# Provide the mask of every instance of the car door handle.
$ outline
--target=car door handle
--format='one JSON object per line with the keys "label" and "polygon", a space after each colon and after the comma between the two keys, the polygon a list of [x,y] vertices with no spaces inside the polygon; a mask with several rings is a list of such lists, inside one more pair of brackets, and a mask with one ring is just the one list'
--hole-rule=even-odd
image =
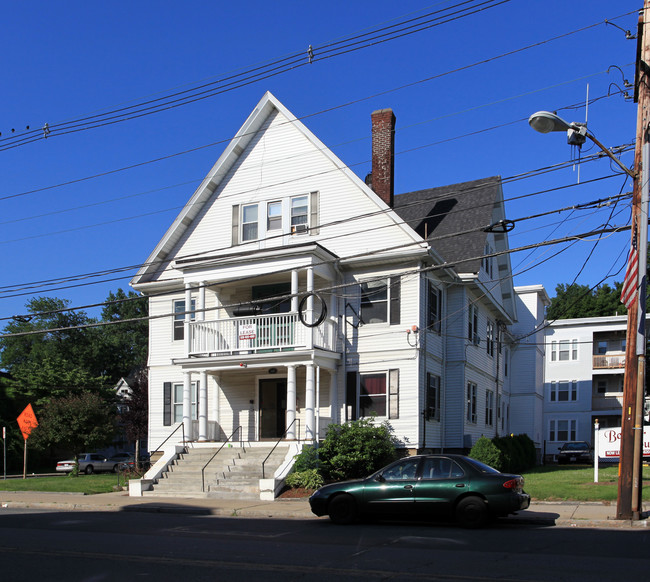
{"label": "car door handle", "polygon": [[413,485],[406,485],[405,484],[404,489],[409,490],[413,489]]}
{"label": "car door handle", "polygon": [[459,483],[455,485],[455,487],[460,488],[462,488],[466,486],[464,483]]}

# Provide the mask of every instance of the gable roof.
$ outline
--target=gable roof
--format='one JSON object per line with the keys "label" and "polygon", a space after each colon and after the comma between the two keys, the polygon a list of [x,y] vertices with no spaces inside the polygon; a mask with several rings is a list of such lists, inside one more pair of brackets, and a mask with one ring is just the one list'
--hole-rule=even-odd
{"label": "gable roof", "polygon": [[338,171],[345,176],[380,210],[387,210],[386,216],[408,239],[421,246],[425,253],[427,246],[408,225],[403,224],[400,219],[371,188],[353,172],[280,102],[270,92],[266,92],[260,101],[221,155],[210,171],[181,211],[142,267],[131,281],[132,286],[152,280],[164,262],[170,260],[177,245],[218,189],[220,185],[238,162],[247,148],[272,116],[278,113],[310,142],[314,148],[329,160]]}

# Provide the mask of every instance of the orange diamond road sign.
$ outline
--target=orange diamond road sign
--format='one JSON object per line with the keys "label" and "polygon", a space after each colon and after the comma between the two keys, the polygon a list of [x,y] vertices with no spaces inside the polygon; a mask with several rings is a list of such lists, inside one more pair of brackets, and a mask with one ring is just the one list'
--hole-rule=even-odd
{"label": "orange diamond road sign", "polygon": [[28,438],[31,432],[38,424],[36,417],[31,404],[28,404],[26,408],[22,412],[17,419],[19,426],[25,440]]}

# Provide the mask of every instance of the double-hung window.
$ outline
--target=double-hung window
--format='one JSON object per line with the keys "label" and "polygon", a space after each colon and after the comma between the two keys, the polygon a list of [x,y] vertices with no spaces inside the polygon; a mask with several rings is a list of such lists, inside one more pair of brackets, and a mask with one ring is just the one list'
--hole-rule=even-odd
{"label": "double-hung window", "polygon": [[486,350],[488,355],[494,357],[495,337],[495,325],[493,322],[488,320],[486,327]]}
{"label": "double-hung window", "polygon": [[308,232],[309,219],[309,211],[308,196],[304,195],[291,198],[291,214],[290,221],[292,234],[304,233]]}
{"label": "double-hung window", "polygon": [[273,202],[269,202],[267,206],[267,232],[278,230],[282,230],[282,201],[275,201]]}
{"label": "double-hung window", "polygon": [[[172,401],[173,419],[173,423],[179,423],[183,421],[183,397],[184,387],[183,383],[173,384],[173,403]],[[197,382],[191,382],[191,419],[195,421],[198,417],[197,410]]]}
{"label": "double-hung window", "polygon": [[466,417],[467,422],[472,424],[476,424],[477,420],[477,385],[472,382],[468,382],[467,385]]}
{"label": "double-hung window", "polygon": [[551,361],[567,361],[572,360],[574,361],[578,359],[578,342],[577,339],[570,340],[551,341]]}
{"label": "double-hung window", "polygon": [[386,372],[378,373],[360,374],[360,392],[359,405],[362,418],[374,415],[381,417],[387,416],[387,383]]}
{"label": "double-hung window", "polygon": [[468,310],[468,339],[474,344],[478,345],[479,341],[478,328],[478,309],[474,304],[470,304]]}
{"label": "double-hung window", "polygon": [[426,420],[440,420],[440,377],[428,372],[427,379],[426,407],[425,416]]}
{"label": "double-hung window", "polygon": [[[185,315],[186,308],[186,304],[185,300],[174,300],[173,305],[174,316],[173,323],[173,340],[184,340],[184,325],[186,314]],[[190,316],[190,320],[195,320],[195,310],[196,308],[194,299],[191,300]]]}
{"label": "double-hung window", "polygon": [[494,404],[495,406],[494,392],[489,389],[486,393],[486,401],[485,418],[485,422],[486,426],[493,426],[494,422]]}
{"label": "double-hung window", "polygon": [[250,241],[257,240],[259,236],[258,231],[258,204],[242,205],[242,222],[241,241]]}
{"label": "double-hung window", "polygon": [[568,402],[577,400],[577,381],[551,381],[550,402]]}
{"label": "double-hung window", "polygon": [[361,292],[361,320],[366,324],[387,322],[392,325],[400,323],[400,299],[401,289],[399,277],[389,277],[389,278],[363,282],[360,284]]}
{"label": "double-hung window", "polygon": [[440,333],[441,329],[442,297],[442,291],[434,285],[432,281],[428,281],[428,320],[427,322],[428,330]]}
{"label": "double-hung window", "polygon": [[575,419],[558,419],[556,420],[551,420],[549,427],[549,440],[559,442],[576,440],[576,426],[577,424]]}

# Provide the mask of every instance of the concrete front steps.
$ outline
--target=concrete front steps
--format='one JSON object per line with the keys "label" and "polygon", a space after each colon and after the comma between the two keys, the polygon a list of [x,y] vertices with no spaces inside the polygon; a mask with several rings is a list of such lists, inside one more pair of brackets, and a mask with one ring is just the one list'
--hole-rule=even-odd
{"label": "concrete front steps", "polygon": [[[141,492],[143,496],[158,497],[224,498],[237,499],[260,499],[260,481],[262,477],[262,464],[271,451],[274,445],[260,446],[240,446],[224,447],[219,451],[220,446],[195,448],[189,447],[168,464],[166,468],[152,484],[151,490]],[[277,469],[284,463],[289,452],[289,446],[279,444],[264,465],[265,479],[272,479]]]}

